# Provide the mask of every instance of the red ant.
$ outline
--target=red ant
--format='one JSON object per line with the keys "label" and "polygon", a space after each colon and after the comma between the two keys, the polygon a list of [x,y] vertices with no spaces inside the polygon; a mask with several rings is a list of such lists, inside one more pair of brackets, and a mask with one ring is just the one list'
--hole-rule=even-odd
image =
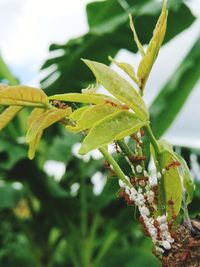
{"label": "red ant", "polygon": [[139,219],[138,219],[142,226],[144,233],[146,236],[150,236],[149,232],[145,224],[144,220],[142,216],[140,216]]}
{"label": "red ant", "polygon": [[129,107],[126,105],[121,105],[121,108],[124,110],[129,110]]}
{"label": "red ant", "polygon": [[167,202],[171,209],[172,215],[172,219],[175,221],[177,217],[177,216],[174,210],[174,206],[175,202],[171,199],[167,201]]}
{"label": "red ant", "polygon": [[66,103],[62,102],[59,100],[52,100],[51,103],[52,105],[60,109],[66,109],[68,106]]}
{"label": "red ant", "polygon": [[119,105],[115,103],[110,100],[105,100],[105,104],[109,104],[113,107],[117,107]]}
{"label": "red ant", "polygon": [[131,138],[135,141],[137,145],[141,147],[142,145],[141,141],[140,140],[136,135],[131,135]]}
{"label": "red ant", "polygon": [[138,185],[138,179],[136,177],[132,177],[130,180],[130,182],[133,186]]}
{"label": "red ant", "polygon": [[146,160],[146,156],[131,156],[130,158],[129,156],[129,160],[132,162],[136,162],[135,161],[137,162],[138,161],[145,161]]}
{"label": "red ant", "polygon": [[165,169],[168,170],[171,168],[178,167],[181,165],[179,161],[173,161],[173,162],[166,166]]}
{"label": "red ant", "polygon": [[153,223],[153,224],[156,229],[159,225],[159,224],[158,220],[155,219]]}
{"label": "red ant", "polygon": [[153,191],[156,196],[158,192],[158,186],[154,186],[150,189]]}
{"label": "red ant", "polygon": [[117,142],[113,142],[115,143],[113,144],[115,149],[118,154],[120,153],[120,150],[118,145]]}
{"label": "red ant", "polygon": [[109,163],[107,162],[104,163],[104,168],[111,172],[111,173],[114,177],[116,175],[114,171],[111,167]]}
{"label": "red ant", "polygon": [[140,130],[141,137],[143,137],[145,133],[143,129]]}
{"label": "red ant", "polygon": [[127,195],[124,189],[121,189],[118,196],[124,199],[128,205],[134,205],[135,204],[133,200],[130,200],[129,196]]}

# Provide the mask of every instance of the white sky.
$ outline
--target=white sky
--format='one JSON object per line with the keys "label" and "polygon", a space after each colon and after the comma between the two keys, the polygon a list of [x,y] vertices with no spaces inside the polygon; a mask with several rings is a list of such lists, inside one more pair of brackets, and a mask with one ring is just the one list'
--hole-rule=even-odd
{"label": "white sky", "polygon": [[[61,43],[65,43],[67,39],[78,36],[86,32],[87,28],[86,17],[84,7],[88,0],[0,0],[0,9],[1,13],[0,20],[0,32],[1,36],[0,47],[0,51],[12,70],[20,79],[25,84],[38,86],[39,76],[39,68],[44,61],[49,56],[48,47],[52,42]],[[176,68],[185,54],[188,52],[196,38],[200,33],[200,19],[198,19],[190,29],[182,34],[163,48],[160,53],[147,86],[149,88],[145,97],[147,102],[150,103],[160,87],[170,76]],[[189,98],[187,103],[173,125],[165,136],[172,141],[180,143],[189,143],[200,147],[200,128],[199,124],[200,118],[199,106],[200,92],[200,82]],[[138,62],[138,56],[133,56],[126,52],[119,52],[118,58],[132,62]],[[188,4],[190,4],[195,14],[200,18],[200,0],[188,0]]]}

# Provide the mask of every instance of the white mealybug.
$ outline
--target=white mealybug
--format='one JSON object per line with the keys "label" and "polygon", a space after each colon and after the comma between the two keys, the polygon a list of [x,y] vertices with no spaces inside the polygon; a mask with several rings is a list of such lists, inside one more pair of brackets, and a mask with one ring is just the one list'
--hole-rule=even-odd
{"label": "white mealybug", "polygon": [[143,173],[146,178],[148,175],[147,171],[145,170],[144,169]]}
{"label": "white mealybug", "polygon": [[123,188],[125,187],[125,183],[121,180],[119,180],[119,185],[122,189]]}
{"label": "white mealybug", "polygon": [[142,169],[143,170],[141,165],[137,165],[136,168],[137,173],[142,173]]}
{"label": "white mealybug", "polygon": [[160,179],[161,179],[162,176],[160,172],[157,173],[157,178]]}
{"label": "white mealybug", "polygon": [[167,250],[171,249],[171,246],[169,242],[164,240],[165,241],[161,241],[161,245]]}

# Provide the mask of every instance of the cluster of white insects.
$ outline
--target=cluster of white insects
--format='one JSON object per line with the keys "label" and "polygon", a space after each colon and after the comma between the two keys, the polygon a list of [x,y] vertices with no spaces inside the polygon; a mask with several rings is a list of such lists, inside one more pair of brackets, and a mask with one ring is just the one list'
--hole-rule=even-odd
{"label": "cluster of white insects", "polygon": [[[124,181],[119,180],[119,184],[121,189],[121,196],[126,200],[128,204],[133,204],[137,206],[140,213],[139,221],[142,225],[144,229],[143,229],[146,235],[150,236],[158,252],[164,253],[165,250],[169,250],[174,240],[171,235],[169,227],[167,220],[167,214],[154,218],[152,214],[152,207],[154,211],[158,208],[156,206],[155,195],[155,191],[151,190],[150,183],[147,183],[145,187],[136,189],[130,184],[130,186],[123,182]],[[152,189],[156,189],[156,184]]]}
{"label": "cluster of white insects", "polygon": [[[167,169],[162,169],[162,171],[156,173],[156,179],[152,180],[149,176],[147,172],[142,164],[136,163],[132,164],[129,158],[129,163],[131,167],[132,171],[134,175],[130,178],[126,176],[127,182],[119,180],[120,191],[119,192],[119,197],[121,197],[130,205],[134,205],[138,208],[140,215],[139,220],[143,228],[145,235],[151,237],[152,241],[155,246],[156,251],[159,253],[163,253],[167,250],[171,250],[171,245],[174,241],[172,230],[173,222],[176,218],[174,213],[174,218],[169,222],[168,218],[168,214],[166,213],[161,216],[156,215],[158,207],[158,183]],[[137,133],[136,138],[138,139],[136,145],[142,145],[141,134]],[[169,204],[173,209],[173,200]],[[136,157],[136,162],[141,160],[139,157]]]}

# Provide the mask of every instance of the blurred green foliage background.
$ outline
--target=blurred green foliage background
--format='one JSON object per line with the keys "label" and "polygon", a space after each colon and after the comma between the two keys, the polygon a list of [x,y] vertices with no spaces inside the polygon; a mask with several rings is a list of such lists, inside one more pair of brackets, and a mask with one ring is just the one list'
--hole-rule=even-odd
{"label": "blurred green foliage background", "polygon": [[[31,162],[27,158],[27,147],[24,141],[28,112],[23,110],[13,123],[0,133],[0,267],[113,267],[125,267],[160,266],[159,262],[151,253],[152,245],[150,240],[144,237],[137,220],[137,212],[115,196],[118,189],[118,183],[116,177],[109,176],[101,194],[94,194],[94,186],[91,177],[98,171],[106,175],[103,159],[96,160],[91,157],[87,162],[72,155],[72,147],[81,141],[81,136],[68,134],[61,125],[56,125],[46,131],[35,159]],[[88,58],[108,64],[108,55],[114,57],[121,48],[137,53],[129,27],[128,18],[129,13],[134,14],[134,20],[139,37],[143,44],[147,44],[150,39],[162,5],[154,0],[127,0],[128,6],[123,8],[122,1],[107,0],[89,3],[86,9],[89,29],[85,35],[69,40],[64,45],[50,44],[50,51],[62,51],[62,56],[52,57],[45,62],[41,69],[52,68],[52,72],[41,81],[41,85],[48,95],[56,93],[78,92],[83,88],[94,82],[94,78],[79,59]],[[183,60],[177,70],[162,89],[150,107],[152,124],[157,137],[161,137],[175,119],[200,77],[200,39],[197,39],[191,50]],[[168,28],[165,42],[169,42],[179,34],[191,26],[195,18],[183,0],[168,0],[169,11]],[[44,170],[44,165],[47,160],[62,162],[66,171],[59,181],[48,175]],[[182,154],[191,169],[200,162],[200,151],[178,146],[176,150]],[[0,81],[13,85],[19,82],[12,74],[6,64],[1,57],[0,62]],[[196,179],[197,188],[194,201],[189,208],[191,216],[198,215],[199,209],[200,190]],[[55,72],[59,73],[56,79],[52,79]]]}

